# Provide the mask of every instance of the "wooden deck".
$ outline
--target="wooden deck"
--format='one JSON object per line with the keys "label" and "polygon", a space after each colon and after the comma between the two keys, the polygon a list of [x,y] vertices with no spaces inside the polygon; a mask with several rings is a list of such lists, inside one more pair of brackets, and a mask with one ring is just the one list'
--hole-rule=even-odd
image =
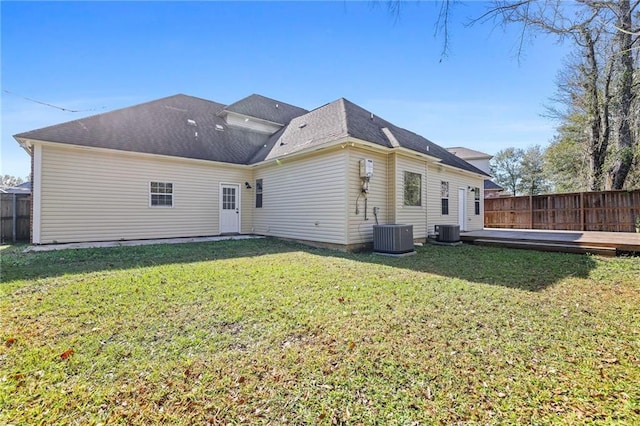
{"label": "wooden deck", "polygon": [[577,231],[524,230],[502,229],[485,229],[480,231],[461,232],[460,236],[462,241],[483,245],[494,245],[506,247],[536,250],[581,253],[589,253],[610,256],[614,256],[621,253],[630,252],[640,253],[640,234],[636,233],[617,232]]}

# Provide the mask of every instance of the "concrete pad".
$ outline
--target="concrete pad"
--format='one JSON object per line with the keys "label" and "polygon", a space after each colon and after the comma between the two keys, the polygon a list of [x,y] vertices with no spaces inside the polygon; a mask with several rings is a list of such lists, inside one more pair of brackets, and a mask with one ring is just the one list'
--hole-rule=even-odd
{"label": "concrete pad", "polygon": [[390,257],[403,257],[415,255],[417,253],[414,249],[414,251],[403,253],[390,253],[380,252],[374,251],[373,254]]}
{"label": "concrete pad", "polygon": [[266,237],[251,235],[232,235],[228,236],[202,237],[171,238],[167,239],[134,240],[76,243],[50,244],[29,246],[22,253],[35,252],[41,252],[74,249],[97,248],[119,247],[126,246],[140,246],[145,245],[168,244],[196,243],[201,242],[211,242],[229,240],[239,240],[265,238]]}
{"label": "concrete pad", "polygon": [[429,240],[429,243],[434,245],[449,246],[458,246],[463,244],[463,242],[462,241],[450,242],[445,242],[434,240]]}

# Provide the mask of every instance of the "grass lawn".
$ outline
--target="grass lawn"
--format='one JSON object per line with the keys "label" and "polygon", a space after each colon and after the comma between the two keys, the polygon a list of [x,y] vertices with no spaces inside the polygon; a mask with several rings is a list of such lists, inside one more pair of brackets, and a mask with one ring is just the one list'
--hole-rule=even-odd
{"label": "grass lawn", "polygon": [[413,257],[389,258],[368,253],[352,254],[310,248],[274,239],[100,249],[22,254],[23,247],[2,247],[0,297],[0,424],[161,424],[287,423],[292,424],[500,424],[591,423],[640,424],[640,258],[611,258],[470,246],[446,247],[426,245]]}

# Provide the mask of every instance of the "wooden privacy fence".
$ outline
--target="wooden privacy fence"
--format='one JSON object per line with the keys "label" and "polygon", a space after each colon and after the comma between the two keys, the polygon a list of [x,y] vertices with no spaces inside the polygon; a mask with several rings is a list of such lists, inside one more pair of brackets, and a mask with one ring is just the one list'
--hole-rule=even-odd
{"label": "wooden privacy fence", "polygon": [[636,217],[640,214],[640,189],[631,191],[610,191],[555,194],[531,196],[503,197],[484,200],[485,213],[484,218],[485,227],[491,228],[535,229],[556,230],[597,231],[622,232],[635,232],[634,222]]}
{"label": "wooden privacy fence", "polygon": [[30,224],[31,194],[6,194],[4,193],[0,195],[0,240],[3,242],[14,241],[30,241]]}

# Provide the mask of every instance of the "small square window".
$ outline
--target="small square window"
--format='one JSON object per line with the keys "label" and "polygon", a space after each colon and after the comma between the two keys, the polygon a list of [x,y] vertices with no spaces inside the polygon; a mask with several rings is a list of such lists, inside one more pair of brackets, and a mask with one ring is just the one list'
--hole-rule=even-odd
{"label": "small square window", "polygon": [[173,207],[173,184],[164,182],[150,182],[150,206],[155,207]]}

